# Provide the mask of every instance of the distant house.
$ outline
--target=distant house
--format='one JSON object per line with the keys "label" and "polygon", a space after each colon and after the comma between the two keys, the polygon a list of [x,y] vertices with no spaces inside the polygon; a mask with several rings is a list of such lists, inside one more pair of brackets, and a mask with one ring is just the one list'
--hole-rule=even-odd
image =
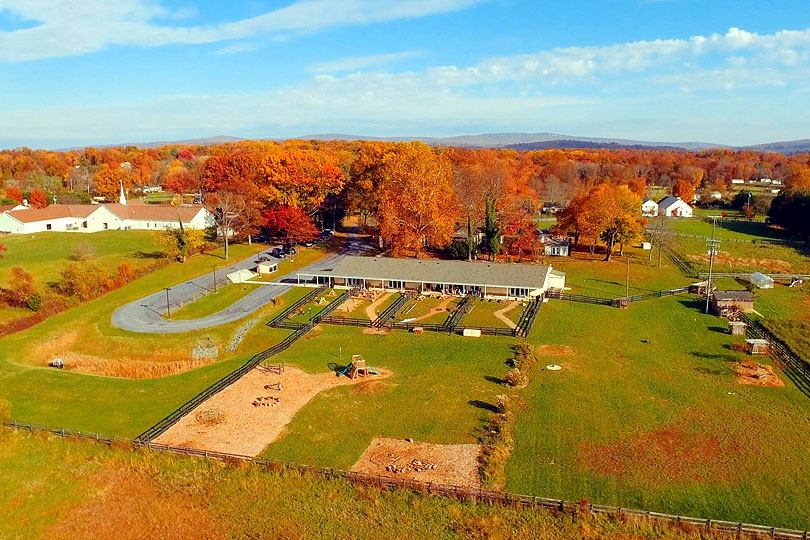
{"label": "distant house", "polygon": [[773,181],[769,178],[762,178],[760,181],[761,183],[766,184],[771,184],[772,182]]}
{"label": "distant house", "polygon": [[731,182],[733,184],[745,184],[745,181],[742,179],[732,179]]}
{"label": "distant house", "polygon": [[544,214],[555,214],[563,209],[562,205],[552,201],[547,201],[542,205],[541,212]]}
{"label": "distant house", "polygon": [[713,291],[710,301],[712,308],[717,315],[724,317],[728,316],[734,312],[739,311],[746,313],[752,313],[754,310],[754,297],[749,291]]}
{"label": "distant house", "polygon": [[658,206],[659,214],[668,217],[693,217],[693,208],[679,197],[669,196],[659,201]]}
{"label": "distant house", "polygon": [[570,252],[570,241],[568,238],[559,237],[555,238],[552,238],[545,242],[544,243],[544,254],[547,256],[569,256]]}
{"label": "distant house", "polygon": [[710,195],[711,195],[712,199],[718,200],[722,199],[722,193],[718,191],[712,191]]}
{"label": "distant house", "polygon": [[773,185],[782,185],[782,180],[777,180],[775,179],[771,181],[772,186]]}
{"label": "distant house", "polygon": [[781,190],[777,188],[778,189],[771,189],[770,192],[772,194],[778,194],[782,191]]}
{"label": "distant house", "polygon": [[641,208],[642,215],[646,217],[654,217],[658,215],[659,208],[657,203],[653,200],[649,198],[644,198]]}

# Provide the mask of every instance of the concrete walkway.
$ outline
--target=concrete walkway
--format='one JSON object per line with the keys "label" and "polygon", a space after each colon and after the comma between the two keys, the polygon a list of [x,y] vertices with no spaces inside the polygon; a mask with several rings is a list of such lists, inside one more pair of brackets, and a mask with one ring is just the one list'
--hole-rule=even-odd
{"label": "concrete walkway", "polygon": [[[257,289],[233,304],[217,313],[202,318],[187,320],[168,320],[164,318],[167,310],[167,299],[165,289],[123,306],[115,311],[112,316],[112,326],[130,331],[145,333],[177,333],[193,331],[236,321],[258,310],[277,297],[289,291],[296,282],[296,272],[328,269],[338,262],[344,255],[361,253],[367,249],[367,245],[354,235],[350,234],[340,254],[334,254],[282,277],[276,282],[253,286]],[[177,285],[169,289],[169,303],[172,311],[200,296],[202,292],[213,289],[213,272]],[[252,269],[257,266],[259,256],[270,253],[273,246],[262,252],[216,271],[218,286],[227,284],[226,274],[242,269]]]}

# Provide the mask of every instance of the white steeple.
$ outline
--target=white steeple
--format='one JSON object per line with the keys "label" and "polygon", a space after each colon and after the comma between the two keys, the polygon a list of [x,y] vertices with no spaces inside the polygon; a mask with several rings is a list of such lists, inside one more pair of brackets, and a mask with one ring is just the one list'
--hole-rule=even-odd
{"label": "white steeple", "polygon": [[119,203],[123,205],[127,204],[126,196],[125,195],[123,185],[121,180],[120,183],[120,194]]}

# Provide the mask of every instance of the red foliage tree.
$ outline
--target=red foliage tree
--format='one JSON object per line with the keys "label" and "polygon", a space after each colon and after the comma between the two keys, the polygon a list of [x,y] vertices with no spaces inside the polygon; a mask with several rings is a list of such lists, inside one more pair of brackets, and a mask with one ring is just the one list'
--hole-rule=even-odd
{"label": "red foliage tree", "polygon": [[297,242],[312,239],[317,235],[317,230],[308,214],[298,207],[283,206],[276,209],[267,211],[263,214],[264,224],[269,234],[281,236]]}
{"label": "red foliage tree", "polygon": [[190,161],[194,160],[195,157],[193,151],[190,149],[186,148],[180,151],[179,150],[177,157],[181,160],[186,161]]}
{"label": "red foliage tree", "polygon": [[37,208],[44,208],[48,206],[48,202],[45,194],[40,190],[36,189],[31,192],[29,203],[32,207]]}
{"label": "red foliage tree", "polygon": [[6,189],[6,195],[7,197],[12,199],[21,204],[23,202],[23,198],[21,192],[16,187],[12,186]]}

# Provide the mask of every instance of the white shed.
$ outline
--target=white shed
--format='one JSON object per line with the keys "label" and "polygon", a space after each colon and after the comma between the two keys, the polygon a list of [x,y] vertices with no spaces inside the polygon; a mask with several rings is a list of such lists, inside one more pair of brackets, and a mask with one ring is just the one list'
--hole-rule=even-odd
{"label": "white shed", "polygon": [[669,217],[687,217],[689,218],[693,216],[693,208],[679,197],[669,196],[658,202],[659,210],[659,214]]}

